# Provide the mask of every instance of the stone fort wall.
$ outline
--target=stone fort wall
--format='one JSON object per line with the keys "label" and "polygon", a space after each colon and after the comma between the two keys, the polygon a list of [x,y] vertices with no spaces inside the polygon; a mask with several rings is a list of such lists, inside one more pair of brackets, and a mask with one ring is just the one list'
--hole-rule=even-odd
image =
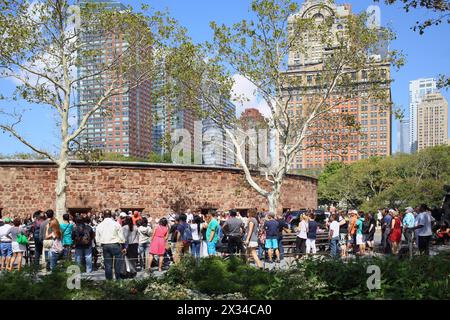
{"label": "stone fort wall", "polygon": [[[247,183],[241,169],[231,168],[124,162],[103,162],[99,164],[89,164],[79,161],[73,161],[68,171],[67,207],[72,210],[90,208],[95,210],[110,209],[143,209],[145,213],[155,217],[166,215],[170,209],[177,211],[189,208],[215,208],[220,210],[257,208],[259,210],[268,209],[267,201],[255,192]],[[39,208],[54,208],[56,173],[56,166],[50,162],[33,160],[13,161],[0,160],[0,207],[4,214],[26,217]],[[282,188],[282,194],[279,209],[288,208],[293,210],[303,208],[315,208],[317,204],[317,179],[298,175],[288,175]],[[267,186],[265,178],[254,172],[256,180]]]}

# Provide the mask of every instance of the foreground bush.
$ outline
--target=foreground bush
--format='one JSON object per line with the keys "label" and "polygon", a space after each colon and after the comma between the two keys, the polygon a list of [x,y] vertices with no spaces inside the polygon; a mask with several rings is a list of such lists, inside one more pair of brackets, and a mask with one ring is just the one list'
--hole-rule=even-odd
{"label": "foreground bush", "polygon": [[[147,299],[174,300],[221,299],[225,300],[248,299],[450,299],[450,254],[442,254],[434,257],[415,257],[411,260],[393,257],[356,259],[345,262],[318,256],[302,260],[287,270],[263,271],[248,265],[240,259],[236,258],[226,260],[216,257],[203,258],[198,264],[190,257],[184,258],[179,264],[172,267],[163,278],[148,277],[141,280],[111,281],[81,281],[81,290],[68,290],[67,285],[68,274],[61,271],[39,277],[30,269],[25,269],[21,272],[5,272],[0,275],[0,300],[51,299],[92,300],[143,300]],[[381,274],[381,288],[377,290],[368,290],[367,285],[368,276],[367,269],[371,265],[379,266]]]}

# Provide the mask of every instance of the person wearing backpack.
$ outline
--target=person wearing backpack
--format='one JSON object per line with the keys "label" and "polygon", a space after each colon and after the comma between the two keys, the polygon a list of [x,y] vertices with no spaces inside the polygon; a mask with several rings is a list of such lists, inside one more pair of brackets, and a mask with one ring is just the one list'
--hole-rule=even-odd
{"label": "person wearing backpack", "polygon": [[78,215],[75,219],[75,225],[72,230],[72,237],[75,248],[75,262],[80,265],[82,265],[83,258],[86,266],[86,272],[91,274],[93,265],[92,262],[92,241],[95,237],[92,227],[85,223],[84,219]]}
{"label": "person wearing backpack", "polygon": [[179,217],[179,222],[175,231],[175,253],[173,259],[174,259],[174,263],[178,263],[184,254],[189,252],[190,245],[193,240],[191,228],[187,223],[187,215],[183,213]]}

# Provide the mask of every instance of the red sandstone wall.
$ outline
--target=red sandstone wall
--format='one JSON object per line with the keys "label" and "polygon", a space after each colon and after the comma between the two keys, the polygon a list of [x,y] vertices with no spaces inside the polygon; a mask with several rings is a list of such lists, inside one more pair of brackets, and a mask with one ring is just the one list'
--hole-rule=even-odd
{"label": "red sandstone wall", "polygon": [[[165,215],[170,209],[179,207],[206,208],[212,207],[224,210],[232,208],[250,208],[267,209],[267,202],[248,186],[241,172],[234,170],[210,169],[199,169],[190,167],[126,166],[115,165],[89,166],[76,164],[68,170],[68,208],[114,209],[119,208],[145,208],[144,212],[153,216]],[[0,208],[3,208],[3,214],[27,216],[39,208],[54,208],[54,187],[56,179],[56,169],[49,164],[0,163]],[[317,181],[306,177],[288,176],[283,187],[280,208],[296,209],[317,206]],[[263,181],[263,177],[257,177],[258,180]]]}

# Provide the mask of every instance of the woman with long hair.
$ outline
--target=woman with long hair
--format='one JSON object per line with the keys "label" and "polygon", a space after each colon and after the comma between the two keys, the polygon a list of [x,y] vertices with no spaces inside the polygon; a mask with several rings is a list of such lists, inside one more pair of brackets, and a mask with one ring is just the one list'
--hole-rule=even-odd
{"label": "woman with long hair", "polygon": [[50,239],[54,241],[49,251],[50,267],[51,272],[56,268],[58,260],[62,257],[64,249],[62,242],[62,234],[61,230],[60,225],[57,219],[51,219],[47,226],[46,235],[46,240]]}
{"label": "woman with long hair", "polygon": [[392,252],[395,255],[397,255],[399,251],[400,247],[401,240],[402,234],[402,226],[401,221],[399,217],[399,213],[395,210],[393,213],[393,218],[391,224],[391,231],[389,235],[389,240],[391,244]]}
{"label": "woman with long hair", "polygon": [[134,278],[137,274],[137,267],[136,269],[138,257],[139,236],[138,229],[134,226],[132,218],[128,216],[124,219],[124,223],[122,227],[124,237],[125,241],[125,251],[126,249],[124,260],[125,266],[125,270],[122,272],[125,278]]}
{"label": "woman with long hair", "polygon": [[161,272],[164,258],[165,250],[166,252],[167,241],[169,233],[168,226],[168,222],[166,218],[159,219],[159,225],[156,227],[151,239],[149,255],[149,259],[148,266],[151,273],[151,269],[154,255],[158,255],[158,271]]}
{"label": "woman with long hair", "polygon": [[200,216],[196,215],[195,214],[192,221],[189,221],[189,226],[191,229],[192,237],[191,248],[191,252],[192,254],[196,259],[198,262],[200,258],[201,232],[201,228],[202,220]]}
{"label": "woman with long hair", "polygon": [[255,209],[250,209],[248,212],[248,217],[249,217],[245,235],[245,243],[247,250],[247,254],[252,257],[256,264],[258,268],[262,268],[262,264],[259,258],[256,250],[258,247],[258,231],[259,233],[258,223],[256,219],[257,213]]}
{"label": "woman with long hair", "polygon": [[22,266],[22,260],[23,254],[26,249],[26,245],[18,242],[18,236],[23,235],[27,236],[26,230],[27,229],[21,226],[21,221],[18,217],[13,220],[13,226],[10,231],[12,246],[12,256],[10,262],[9,268],[7,268],[9,271],[13,270],[16,259],[17,259],[18,271],[20,271]]}
{"label": "woman with long hair", "polygon": [[307,237],[308,227],[309,218],[307,214],[303,214],[302,216],[301,214],[301,219],[299,224],[298,227],[298,231],[296,239],[296,249],[298,254],[304,255],[306,252],[306,241]]}

